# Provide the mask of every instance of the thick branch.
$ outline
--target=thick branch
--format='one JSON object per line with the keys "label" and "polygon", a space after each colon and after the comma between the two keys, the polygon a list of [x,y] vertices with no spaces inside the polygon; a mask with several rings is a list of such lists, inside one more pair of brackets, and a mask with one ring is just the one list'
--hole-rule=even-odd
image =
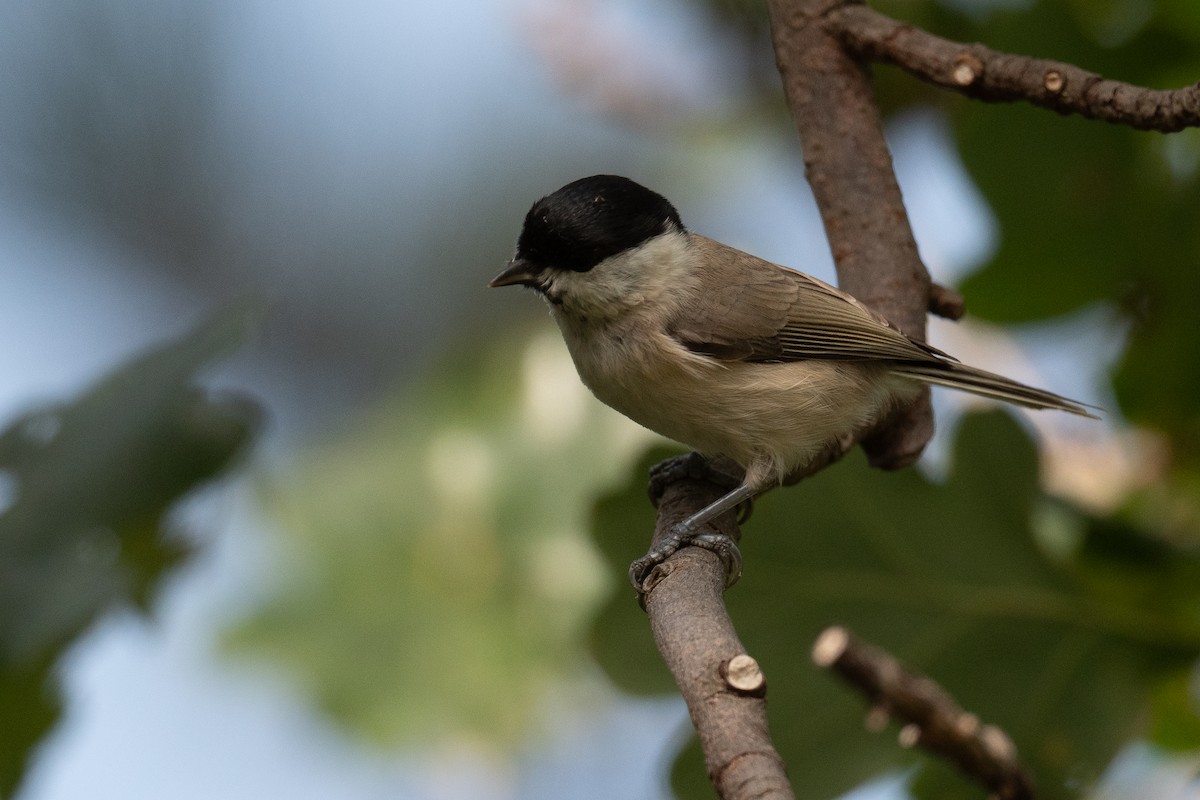
{"label": "thick branch", "polygon": [[[767,726],[764,679],[753,660],[748,658],[724,607],[725,570],[719,559],[707,550],[691,547],[682,549],[654,570],[647,580],[644,602],[658,648],[679,686],[700,739],[710,778],[720,797],[729,800],[756,798],[783,800],[793,798],[782,761],[771,742]],[[715,499],[724,491],[718,485],[690,478],[667,484],[662,491],[656,528],[656,540],[689,513]],[[717,522],[718,529],[737,538],[737,525],[732,511]]]}
{"label": "thick branch", "polygon": [[[786,98],[800,136],[808,178],[820,210],[837,269],[839,285],[919,340],[924,340],[926,315],[931,303],[931,280],[918,254],[883,133],[882,122],[865,66],[846,53],[841,43],[823,23],[824,17],[840,4],[840,0],[768,0],[775,52]],[[918,458],[934,429],[927,389],[922,399],[899,414],[863,443],[872,464],[890,469],[909,465]]]}
{"label": "thick branch", "polygon": [[1033,797],[1032,782],[1017,758],[1015,747],[1005,733],[993,725],[981,724],[978,718],[962,709],[948,692],[929,678],[909,672],[890,653],[859,640],[842,627],[832,627],[823,632],[814,645],[813,660],[819,666],[833,670],[865,694],[873,709],[905,722],[899,734],[904,746],[920,746],[934,754],[949,759],[988,789],[997,800],[1028,800]]}
{"label": "thick branch", "polygon": [[1106,79],[1071,64],[996,52],[980,44],[963,44],[944,39],[890,18],[862,5],[850,4],[828,14],[829,27],[852,52],[861,57],[891,63],[924,80],[980,100],[1001,102],[1026,101],[1041,107],[1142,129],[1172,132],[1200,125],[1200,83],[1174,90],[1155,90]]}

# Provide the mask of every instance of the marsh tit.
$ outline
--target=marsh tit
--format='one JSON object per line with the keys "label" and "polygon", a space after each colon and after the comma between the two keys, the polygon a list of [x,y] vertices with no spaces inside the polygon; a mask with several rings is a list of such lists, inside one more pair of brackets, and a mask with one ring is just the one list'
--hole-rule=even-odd
{"label": "marsh tit", "polygon": [[631,566],[631,579],[639,588],[651,569],[685,544],[702,546],[722,554],[734,580],[741,562],[729,538],[705,531],[705,524],[801,469],[848,437],[857,439],[899,407],[916,399],[925,383],[946,386],[1032,408],[1056,409],[1093,417],[1085,405],[961,363],[941,351],[913,339],[848,294],[815,278],[761,259],[689,231],[666,198],[622,176],[598,175],[574,181],[533,204],[524,221],[514,258],[489,286],[523,285],[538,291],[548,303],[582,381],[598,399],[645,427],[707,455],[729,457],[746,470],[740,485],[674,527],[666,541]]}

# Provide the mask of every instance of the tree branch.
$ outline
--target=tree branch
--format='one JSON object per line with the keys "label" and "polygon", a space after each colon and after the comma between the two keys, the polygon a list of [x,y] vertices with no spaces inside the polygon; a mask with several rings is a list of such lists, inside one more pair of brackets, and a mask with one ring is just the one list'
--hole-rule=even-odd
{"label": "tree branch", "polygon": [[978,718],[962,709],[948,692],[929,678],[909,672],[890,654],[859,639],[842,627],[830,627],[821,634],[813,646],[812,658],[817,665],[834,671],[865,694],[873,710],[871,719],[893,716],[906,723],[900,732],[901,745],[919,746],[958,765],[963,771],[986,787],[997,800],[1030,800],[1033,796],[1032,782],[1017,758],[1016,748],[1005,733],[993,725],[981,724]]}
{"label": "tree branch", "polygon": [[848,4],[831,11],[827,17],[828,28],[854,55],[896,65],[923,80],[979,100],[997,102],[1026,101],[1037,106],[1140,129],[1173,132],[1200,125],[1200,83],[1174,90],[1154,90],[1108,79],[1067,63],[996,52],[981,44],[965,44],[947,40],[888,17],[860,4]]}
{"label": "tree branch", "polygon": [[[709,776],[720,797],[726,800],[789,800],[794,797],[784,772],[783,762],[769,738],[765,704],[765,681],[755,663],[746,654],[723,604],[726,572],[718,557],[706,550],[688,546],[654,569],[648,578],[643,600],[658,648],[681,690],[703,749]],[[720,486],[693,477],[665,485],[659,505],[655,542],[692,511],[716,499],[725,490]],[[733,511],[719,519],[715,527],[736,539],[739,532]]]}
{"label": "tree branch", "polygon": [[[919,256],[883,134],[882,121],[865,66],[846,52],[841,42],[822,21],[841,0],[768,0],[774,48],[787,102],[798,130],[804,154],[807,178],[812,188],[832,250],[840,286],[899,326],[906,334],[924,341],[926,314],[931,305],[932,290],[929,276]],[[934,429],[928,389],[919,401],[903,410],[862,443],[873,466],[899,469],[917,460]]]}

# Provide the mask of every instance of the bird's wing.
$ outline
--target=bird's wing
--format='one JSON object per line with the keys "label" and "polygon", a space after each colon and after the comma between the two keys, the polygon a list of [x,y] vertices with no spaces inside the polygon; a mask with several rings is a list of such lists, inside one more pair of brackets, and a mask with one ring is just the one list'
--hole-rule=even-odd
{"label": "bird's wing", "polygon": [[692,233],[693,244],[715,273],[713,284],[721,289],[696,294],[671,323],[671,333],[690,350],[721,360],[768,363],[818,359],[834,360],[953,361],[948,355],[909,338],[888,321],[843,291],[809,276],[763,260]]}

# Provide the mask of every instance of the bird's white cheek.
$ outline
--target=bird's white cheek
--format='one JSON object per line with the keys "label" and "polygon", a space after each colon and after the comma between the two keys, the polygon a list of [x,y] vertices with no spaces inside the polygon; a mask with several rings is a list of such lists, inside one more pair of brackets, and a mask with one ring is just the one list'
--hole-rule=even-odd
{"label": "bird's white cheek", "polygon": [[685,234],[675,232],[654,238],[636,248],[606,259],[585,272],[556,271],[549,279],[547,293],[567,312],[591,320],[613,320],[623,315],[644,310],[651,306],[671,305],[693,288],[696,278],[691,269],[689,241]]}

